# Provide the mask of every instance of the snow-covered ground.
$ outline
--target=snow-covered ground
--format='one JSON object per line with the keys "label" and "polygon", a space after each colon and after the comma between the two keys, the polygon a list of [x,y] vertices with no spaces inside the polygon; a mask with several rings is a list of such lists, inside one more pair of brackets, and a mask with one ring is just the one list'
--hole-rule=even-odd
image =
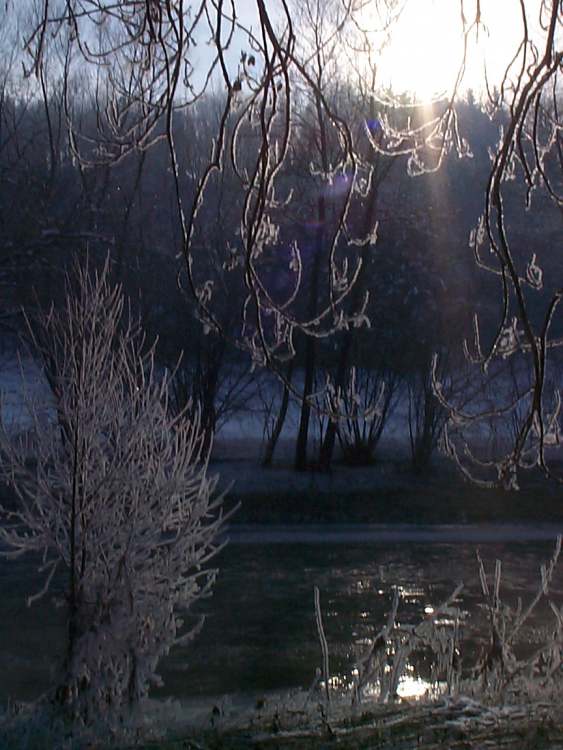
{"label": "snow-covered ground", "polygon": [[[387,423],[377,451],[377,464],[366,467],[353,467],[335,464],[331,472],[310,471],[298,472],[293,470],[295,438],[299,416],[299,403],[291,401],[284,427],[278,443],[272,468],[263,468],[260,463],[264,450],[264,413],[261,409],[268,398],[279,394],[279,385],[270,380],[266,385],[262,382],[255,401],[249,399],[245,410],[234,414],[224,423],[215,438],[211,459],[210,471],[220,475],[220,488],[231,488],[231,496],[268,500],[291,496],[303,498],[343,498],[355,495],[364,499],[367,507],[389,503],[391,494],[406,496],[416,495],[430,508],[434,495],[440,498],[445,512],[449,509],[448,490],[459,495],[458,509],[453,515],[433,513],[432,521],[465,520],[461,507],[468,497],[467,487],[460,491],[460,480],[451,463],[442,457],[436,458],[434,471],[417,479],[409,470],[410,451],[407,420],[408,407],[404,399],[398,402]],[[28,356],[19,361],[12,351],[0,357],[0,385],[3,420],[6,426],[16,432],[30,428],[29,405],[37,407],[42,418],[48,419],[53,413],[49,388],[37,364]],[[348,516],[343,506],[329,520],[345,521],[358,519],[376,521],[390,520],[380,514],[358,514],[358,508]],[[311,418],[311,442],[309,454],[313,459],[318,449],[318,418],[313,414]],[[402,501],[401,511],[394,514],[392,521],[408,520],[408,503]],[[282,512],[274,519],[266,519],[263,513],[253,511],[245,520],[285,520]],[[297,514],[290,515],[291,521],[325,519],[323,514],[313,513],[305,519]],[[510,519],[510,504],[503,504],[503,513]],[[541,506],[537,505],[536,520],[541,520]],[[542,496],[553,490],[541,488]],[[417,521],[423,520],[426,515],[418,513]],[[488,517],[484,502],[482,516]],[[559,518],[558,514],[551,513],[548,518]]]}
{"label": "snow-covered ground", "polygon": [[[0,356],[0,387],[2,414],[6,426],[15,433],[30,428],[30,407],[37,408],[42,417],[47,418],[53,414],[50,391],[39,365],[29,356],[19,357],[14,352]],[[219,466],[227,482],[231,481],[231,473],[228,463],[236,461],[260,461],[264,447],[264,415],[261,410],[260,400],[256,394],[256,403],[250,402],[248,410],[236,413],[220,424],[218,433],[215,438],[212,456],[213,463]],[[275,463],[282,471],[285,466],[289,471],[276,475],[276,482],[282,481],[291,485],[291,466],[294,448],[294,441],[299,415],[299,404],[293,400],[290,404],[284,427],[275,454]],[[384,452],[407,455],[408,446],[404,417],[405,409],[400,406],[388,421],[381,445]],[[318,445],[317,421],[313,415],[311,422],[310,455],[315,455]],[[252,476],[245,478],[255,490]],[[259,387],[263,395],[264,384]]]}

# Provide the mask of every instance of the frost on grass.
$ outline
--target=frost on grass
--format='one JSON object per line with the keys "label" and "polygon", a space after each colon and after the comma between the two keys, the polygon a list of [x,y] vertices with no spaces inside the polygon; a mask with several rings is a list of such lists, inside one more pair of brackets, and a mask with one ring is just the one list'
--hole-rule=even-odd
{"label": "frost on grass", "polygon": [[40,553],[42,582],[27,604],[46,594],[57,569],[65,576],[63,605],[67,614],[66,651],[54,693],[57,702],[85,724],[101,716],[115,717],[147,695],[150,685],[159,683],[156,664],[175,645],[193,639],[202,623],[186,629],[182,617],[196,600],[210,593],[216,572],[205,565],[219,549],[218,534],[222,526],[221,499],[215,491],[217,478],[207,477],[207,456],[202,454],[203,438],[196,410],[174,413],[169,407],[170,377],[156,374],[153,348],[146,347],[142,333],[124,314],[124,298],[120,289],[110,286],[107,268],[93,277],[79,267],[68,283],[64,307],[42,312],[36,321],[29,321],[29,330],[53,394],[57,419],[45,420],[32,402],[28,403],[32,428],[24,440],[14,440],[4,424],[1,434],[3,480],[11,486],[16,497],[15,507],[3,508],[0,535],[5,556],[14,557],[30,552]]}
{"label": "frost on grass", "polygon": [[[253,709],[230,710],[230,706],[217,707],[195,737],[200,747],[267,747],[324,748],[334,745],[348,748],[377,747],[383,750],[432,750],[449,747],[479,748],[509,746],[517,750],[561,747],[563,742],[563,717],[561,707],[561,677],[563,640],[562,611],[554,602],[561,593],[551,586],[562,547],[559,537],[551,559],[541,567],[537,590],[527,602],[508,603],[502,596],[502,565],[498,560],[489,573],[478,554],[477,561],[485,622],[475,622],[461,606],[461,583],[442,603],[426,607],[419,620],[411,624],[402,622],[402,587],[395,588],[386,620],[355,663],[350,682],[330,674],[330,636],[324,629],[320,591],[314,588],[314,613],[319,641],[320,667],[309,692],[300,691],[260,699]],[[540,606],[554,614],[554,628],[535,649],[526,639]],[[409,681],[410,669],[417,659],[426,661],[425,689],[417,698],[402,689]]]}
{"label": "frost on grass", "polygon": [[[481,610],[484,614],[485,624],[474,622],[459,605],[463,585],[459,584],[445,601],[434,606],[428,606],[420,620],[413,624],[400,623],[400,590],[396,587],[386,622],[371,640],[351,671],[354,679],[343,691],[332,691],[329,670],[329,643],[323,628],[319,592],[315,588],[315,614],[321,647],[323,667],[311,691],[322,688],[320,696],[328,712],[335,698],[348,697],[354,707],[367,700],[388,704],[400,700],[400,683],[409,676],[409,666],[413,659],[424,654],[430,667],[423,698],[466,696],[491,706],[512,705],[538,700],[555,700],[561,697],[563,666],[563,609],[552,596],[550,588],[561,553],[561,537],[557,538],[552,558],[541,567],[537,590],[527,603],[520,598],[514,603],[509,603],[501,597],[502,565],[498,559],[490,576],[478,553],[477,560],[481,592]],[[541,605],[553,618],[551,627],[541,643],[533,647],[526,640],[526,634]],[[475,639],[481,644],[475,649]]]}
{"label": "frost on grass", "polygon": [[[561,551],[560,537],[550,560],[541,568],[538,588],[528,602],[509,603],[502,598],[502,566],[498,560],[490,574],[479,556],[477,560],[485,623],[475,623],[460,606],[461,584],[442,603],[427,607],[418,622],[408,625],[401,622],[401,590],[395,588],[386,621],[354,664],[351,682],[331,677],[329,669],[330,635],[325,634],[319,590],[314,591],[314,609],[320,648],[321,664],[309,693],[297,692],[257,707],[252,715],[223,718],[222,739],[226,742],[242,736],[256,746],[322,748],[334,743],[347,747],[377,747],[387,750],[393,748],[482,747],[547,748],[560,747],[563,740],[563,719],[561,709],[563,638],[563,613],[554,600],[560,592],[550,589]],[[530,628],[540,605],[553,613],[553,627],[537,648],[526,642],[526,629]],[[408,682],[411,668],[416,659],[427,658],[426,690],[403,700],[401,685]]]}

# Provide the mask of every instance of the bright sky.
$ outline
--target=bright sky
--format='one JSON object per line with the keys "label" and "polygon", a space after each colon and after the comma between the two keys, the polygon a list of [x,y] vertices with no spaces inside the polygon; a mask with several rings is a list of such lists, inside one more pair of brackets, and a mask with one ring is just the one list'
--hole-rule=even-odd
{"label": "bright sky", "polygon": [[[523,25],[520,0],[396,0],[397,7],[404,7],[398,21],[392,23],[390,44],[373,58],[377,65],[379,86],[389,85],[396,93],[409,92],[422,101],[450,91],[456,79],[463,56],[463,30],[461,12],[462,6],[468,26],[475,20],[477,4],[482,15],[477,35],[475,27],[468,36],[467,64],[461,89],[484,90],[484,67],[486,62],[489,85],[499,84],[505,69],[516,53],[523,34]],[[370,36],[374,50],[379,49],[384,36],[375,29],[381,29],[381,18],[376,9],[386,8],[384,0],[359,0],[357,6],[364,4],[360,16],[362,27],[375,30]],[[527,13],[530,34],[537,36],[539,9],[543,0],[524,0]],[[237,10],[240,19],[252,25],[256,15],[255,0],[236,0]],[[273,19],[281,18],[281,0],[266,3]],[[312,8],[328,0],[293,0],[296,3],[308,1]],[[361,67],[361,58],[357,54],[352,62]]]}
{"label": "bright sky", "polygon": [[[421,101],[447,93],[451,90],[459,69],[463,52],[461,9],[462,3],[468,24],[474,20],[477,2],[482,10],[478,37],[473,29],[469,37],[467,67],[461,89],[483,90],[484,84],[484,64],[486,60],[490,84],[498,84],[507,65],[517,50],[523,31],[519,0],[396,0],[397,4],[405,6],[399,20],[393,24],[390,45],[374,57],[378,70],[377,84],[383,87],[389,85],[397,93],[408,92]],[[203,76],[212,58],[212,48],[207,44],[211,32],[202,29],[200,44],[192,49],[192,60],[196,69]],[[235,0],[237,16],[241,22],[257,30],[256,0]],[[384,0],[358,0],[358,5],[364,3],[362,26],[374,29],[381,23],[374,8],[384,6]],[[241,35],[237,35],[227,56],[232,75],[236,74],[241,49],[248,49],[248,44]],[[543,0],[525,0],[531,31],[537,30],[539,8]],[[283,21],[281,0],[268,0],[266,5],[274,23]],[[379,49],[383,36],[375,32],[370,37],[373,41],[373,49]],[[317,1],[321,5],[330,0],[307,0],[315,8]],[[353,62],[361,67],[361,55],[357,55]],[[24,8],[26,0],[21,0],[21,5],[12,7]],[[0,18],[1,23],[4,3],[1,3]],[[225,2],[225,10],[230,10],[230,3]],[[298,4],[306,0],[293,0]]]}
{"label": "bright sky", "polygon": [[[460,0],[407,0],[402,15],[394,27],[390,44],[377,59],[380,84],[389,85],[397,92],[409,91],[421,101],[449,91],[454,84],[463,55],[463,39]],[[462,88],[483,89],[485,61],[490,84],[499,83],[505,69],[517,50],[523,31],[519,0],[480,0],[481,22],[478,34],[473,30],[468,38],[468,57]],[[526,0],[531,29],[537,27],[539,0]],[[463,5],[467,23],[471,23],[475,18],[477,0],[464,0]]]}

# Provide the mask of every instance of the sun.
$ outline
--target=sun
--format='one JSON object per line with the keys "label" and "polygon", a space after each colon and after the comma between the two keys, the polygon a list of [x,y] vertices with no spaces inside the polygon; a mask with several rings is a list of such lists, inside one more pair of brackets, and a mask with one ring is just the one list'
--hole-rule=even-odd
{"label": "sun", "polygon": [[463,38],[459,14],[454,13],[455,0],[448,3],[430,2],[423,2],[407,4],[388,45],[383,51],[380,61],[380,72],[383,83],[399,93],[408,92],[421,100],[427,100],[448,91],[455,82],[463,54]]}
{"label": "sun", "polygon": [[[423,102],[452,93],[464,58],[464,44],[466,44],[465,67],[460,89],[483,90],[485,65],[489,81],[496,83],[516,50],[521,31],[517,9],[512,0],[483,0],[479,3],[481,22],[464,37],[464,24],[462,18],[462,4],[460,0],[405,0],[402,11],[391,27],[388,42],[379,52],[376,59],[379,85],[398,94],[406,93],[418,101]],[[477,0],[466,0],[462,3],[467,28],[476,19]]]}

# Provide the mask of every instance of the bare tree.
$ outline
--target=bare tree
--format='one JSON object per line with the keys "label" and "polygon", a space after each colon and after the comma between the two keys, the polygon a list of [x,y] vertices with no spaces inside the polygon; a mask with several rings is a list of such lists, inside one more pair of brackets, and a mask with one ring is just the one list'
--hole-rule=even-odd
{"label": "bare tree", "polygon": [[[214,176],[231,166],[239,196],[237,239],[221,248],[230,271],[241,281],[242,296],[236,344],[250,353],[256,363],[285,371],[279,364],[295,355],[295,341],[302,333],[312,354],[319,338],[367,322],[363,313],[362,252],[351,253],[352,246],[368,247],[372,232],[351,242],[352,201],[369,169],[348,116],[334,103],[318,74],[329,52],[340,51],[337,37],[355,28],[355,58],[366,57],[371,119],[378,121],[377,133],[362,129],[373,155],[406,156],[410,176],[440,169],[448,152],[469,157],[470,147],[460,132],[456,104],[462,86],[471,36],[484,33],[490,0],[459,1],[459,28],[464,44],[456,78],[446,96],[406,118],[397,117],[398,98],[376,90],[368,76],[377,67],[364,18],[389,17],[390,31],[402,4],[392,0],[311,2],[308,9],[328,27],[314,39],[315,54],[306,56],[296,32],[296,11],[285,1],[248,3],[253,22],[245,23],[236,0],[201,1],[188,7],[180,0],[121,0],[110,5],[102,0],[43,0],[37,4],[33,25],[26,37],[27,73],[42,81],[51,49],[57,43],[63,72],[64,108],[70,152],[82,168],[118,164],[134,152],[144,152],[160,139],[167,147],[178,221],[179,253],[185,265],[181,278],[195,297],[203,324],[223,333],[215,308],[222,287],[199,270],[203,254],[194,239],[208,226],[203,206],[211,194]],[[489,467],[509,486],[519,465],[535,462],[551,477],[544,446],[559,443],[559,395],[547,393],[545,375],[550,353],[561,344],[556,322],[561,294],[556,280],[549,288],[537,253],[522,259],[511,238],[508,205],[515,197],[508,184],[514,175],[525,188],[525,205],[542,193],[560,212],[561,126],[559,97],[561,8],[559,0],[541,0],[534,11],[526,0],[515,0],[510,8],[519,14],[522,34],[497,91],[491,95],[491,109],[506,118],[501,140],[495,151],[482,220],[472,239],[477,264],[500,280],[501,313],[495,336],[477,335],[470,355],[485,369],[493,358],[521,350],[529,356],[534,379],[524,407],[527,412],[513,450]],[[304,263],[298,242],[280,243],[280,218],[294,199],[286,181],[297,117],[305,92],[318,111],[317,121],[332,133],[336,147],[334,160],[320,169],[327,182],[346,177],[335,225],[318,240],[326,247],[322,289],[308,295],[318,303],[303,306]],[[209,158],[194,180],[194,190],[186,197],[183,187],[191,162],[178,147],[174,126],[180,112],[187,113],[212,85],[220,87],[222,103]],[[97,111],[94,128],[83,128],[72,106],[73,74],[92,81]],[[543,287],[546,297],[542,319],[531,316],[529,297]],[[273,258],[284,271],[285,284],[277,288],[268,272]],[[337,373],[338,387],[344,388],[348,366],[345,346]],[[197,60],[196,49],[202,37],[209,41],[209,58]],[[449,450],[459,458],[464,436],[457,443],[450,429]],[[336,435],[331,425],[324,452],[329,461]],[[460,413],[454,415],[457,427],[466,416]],[[302,433],[303,443],[307,425],[305,408]]]}
{"label": "bare tree", "polygon": [[27,440],[15,439],[4,424],[1,437],[3,479],[13,488],[18,502],[14,510],[3,508],[0,537],[13,557],[30,552],[42,553],[41,571],[45,576],[44,586],[28,603],[46,594],[58,568],[65,575],[64,598],[68,626],[65,653],[56,696],[66,708],[86,722],[120,711],[146,694],[150,684],[158,683],[157,662],[176,644],[192,639],[201,625],[185,627],[182,618],[196,600],[210,593],[216,572],[204,566],[220,547],[218,536],[222,524],[221,497],[215,494],[217,477],[208,478],[206,456],[202,452],[203,436],[197,416],[169,412],[170,376],[156,374],[153,349],[146,350],[140,329],[124,318],[124,298],[119,288],[109,286],[107,266],[93,277],[84,269],[77,270],[75,291],[68,287],[65,307],[44,312],[30,328],[51,385],[55,413],[47,420],[36,404],[29,404],[32,429]]}
{"label": "bare tree", "polygon": [[[337,55],[342,41],[341,36],[349,21],[348,9],[337,2],[309,0],[292,5],[294,23],[298,33],[295,56],[301,69],[306,72],[305,81],[295,80],[295,88],[301,88],[305,106],[294,128],[299,133],[301,150],[306,150],[306,154],[297,154],[296,162],[304,162],[309,173],[302,201],[306,207],[301,219],[314,228],[302,241],[302,255],[306,256],[303,276],[307,283],[301,294],[306,297],[306,317],[312,322],[322,310],[321,276],[340,231],[340,192],[334,185],[345,185],[348,178],[345,161],[341,161],[343,154],[334,131],[334,123],[327,111],[326,102],[330,102],[331,112],[338,112],[337,67]],[[301,396],[301,408],[294,463],[296,469],[303,470],[308,466],[307,456],[314,385],[316,378],[318,341],[316,336],[300,334],[296,339],[303,344],[297,348],[303,350],[303,388]],[[345,202],[351,201],[348,191],[343,190]]]}
{"label": "bare tree", "polygon": [[[199,223],[207,219],[202,209],[216,175],[230,162],[241,198],[237,244],[226,243],[224,261],[243,280],[247,293],[240,306],[243,326],[236,343],[250,352],[257,363],[273,364],[294,354],[293,337],[297,329],[315,338],[333,331],[343,321],[338,309],[352,286],[358,268],[338,256],[358,170],[351,130],[327,100],[307,60],[297,54],[293,14],[284,0],[275,8],[261,0],[250,6],[256,24],[254,33],[241,23],[236,3],[203,1],[188,10],[179,0],[159,0],[148,3],[123,0],[110,6],[100,0],[53,3],[42,0],[25,44],[30,56],[28,72],[40,78],[54,38],[63,51],[65,110],[71,154],[83,168],[119,163],[134,151],[145,151],[160,139],[166,141],[175,192],[186,278],[207,326],[222,331],[222,321],[215,316],[214,303],[219,287],[198,272],[202,256],[196,240]],[[297,242],[286,255],[287,283],[283,294],[272,287],[264,270],[276,248],[279,214],[292,197],[284,192],[283,178],[290,152],[290,144],[300,80],[302,87],[313,92],[318,112],[338,143],[337,158],[324,173],[326,179],[346,173],[347,181],[337,221],[327,240],[324,305],[311,314],[296,303],[301,287],[303,267]],[[174,124],[179,113],[188,112],[217,79],[223,89],[223,104],[213,140],[210,159],[199,173],[193,193],[186,197],[183,190],[184,176],[192,167],[178,148]],[[72,108],[72,76],[79,71],[82,81],[92,80],[97,112],[95,129],[82,127]],[[358,10],[350,0],[336,0],[338,33]],[[210,55],[196,72],[195,46],[202,37],[211,39]],[[235,45],[245,47],[237,67],[229,63],[228,56]],[[250,151],[240,146],[250,138],[256,146]]]}
{"label": "bare tree", "polygon": [[[499,87],[489,93],[491,111],[504,120],[499,144],[493,155],[491,170],[486,190],[484,211],[470,241],[478,267],[498,280],[500,291],[500,314],[492,336],[484,334],[478,315],[474,321],[474,341],[465,345],[467,356],[484,375],[495,361],[523,355],[529,364],[528,386],[517,391],[512,402],[493,407],[493,412],[510,420],[518,413],[517,428],[513,441],[496,455],[480,461],[467,438],[474,426],[490,419],[491,409],[464,409],[460,403],[446,399],[439,377],[435,373],[434,389],[452,414],[446,431],[446,447],[467,476],[488,486],[498,484],[508,488],[517,488],[519,471],[537,466],[547,476],[563,480],[550,463],[551,451],[562,444],[560,387],[550,388],[549,368],[555,364],[554,353],[562,344],[559,307],[562,296],[560,264],[551,262],[549,250],[540,258],[537,253],[519,248],[515,218],[526,208],[530,235],[541,230],[533,223],[533,208],[552,203],[551,221],[560,223],[563,202],[561,172],[563,165],[561,107],[561,76],[563,53],[560,48],[563,11],[559,0],[542,0],[535,13],[526,2],[517,3],[522,34]],[[544,268],[550,268],[551,274],[544,274]]]}
{"label": "bare tree", "polygon": [[352,465],[367,465],[374,462],[376,451],[386,423],[396,403],[399,378],[392,372],[383,373],[379,371],[352,367],[346,389],[338,391],[331,383],[329,391],[336,432],[345,462]]}

